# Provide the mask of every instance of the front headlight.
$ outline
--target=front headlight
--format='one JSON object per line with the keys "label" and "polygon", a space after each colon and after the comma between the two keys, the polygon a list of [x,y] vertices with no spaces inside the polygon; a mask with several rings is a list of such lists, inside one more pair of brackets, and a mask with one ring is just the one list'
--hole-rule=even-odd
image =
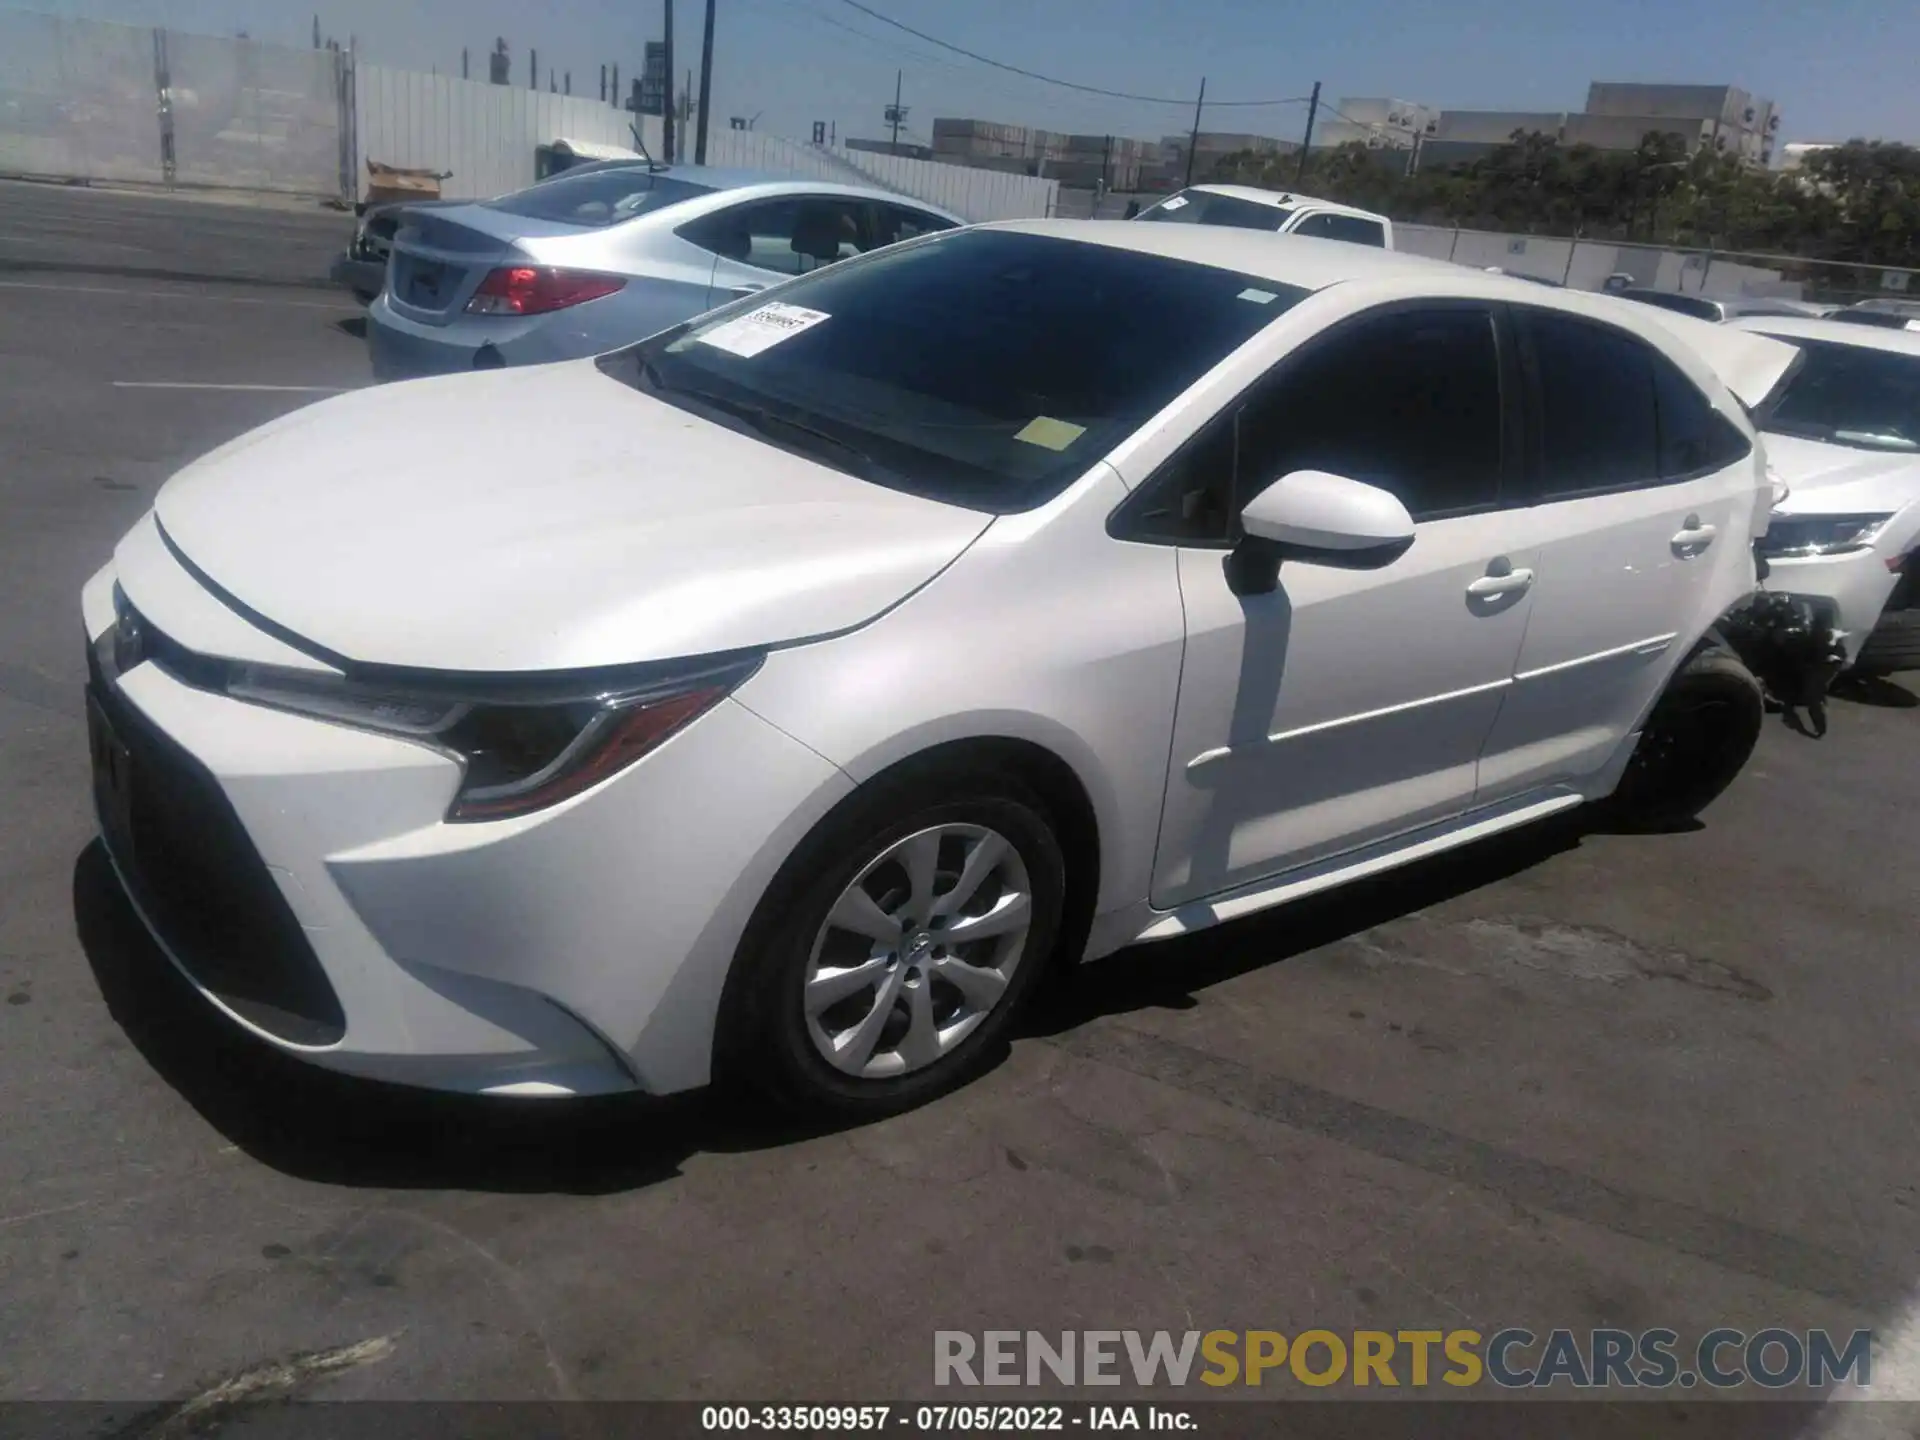
{"label": "front headlight", "polygon": [[451,822],[501,819],[545,808],[587,789],[632,764],[728,694],[757,669],[761,657],[753,655],[653,673],[637,680],[529,681],[456,686],[403,681],[390,684],[314,675],[262,666],[231,666],[224,688],[235,699],[420,741],[445,751],[462,762],[462,780],[447,817]]}
{"label": "front headlight", "polygon": [[1812,516],[1774,516],[1759,545],[1760,554],[1769,557],[1822,556],[1842,554],[1867,548],[1892,516],[1886,513]]}

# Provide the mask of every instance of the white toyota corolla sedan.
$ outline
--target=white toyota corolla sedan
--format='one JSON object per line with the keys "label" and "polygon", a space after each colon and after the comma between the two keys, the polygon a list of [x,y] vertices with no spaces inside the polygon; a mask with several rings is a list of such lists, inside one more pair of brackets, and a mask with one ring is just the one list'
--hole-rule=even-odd
{"label": "white toyota corolla sedan", "polygon": [[84,591],[96,799],[104,842],[135,905],[177,967],[238,1026],[327,1067],[434,1087],[519,1096],[679,1090],[740,1072],[801,1107],[860,1116],[919,1102],[985,1063],[1045,966],[1190,932],[1604,797],[1659,819],[1702,809],[1742,766],[1760,727],[1759,689],[1710,628],[1751,591],[1769,492],[1757,439],[1733,391],[1757,400],[1793,356],[1776,341],[1354,245],[1201,227],[1030,221],[958,230],[852,260],[594,360],[406,383],[318,403],[235,440],[178,473]]}

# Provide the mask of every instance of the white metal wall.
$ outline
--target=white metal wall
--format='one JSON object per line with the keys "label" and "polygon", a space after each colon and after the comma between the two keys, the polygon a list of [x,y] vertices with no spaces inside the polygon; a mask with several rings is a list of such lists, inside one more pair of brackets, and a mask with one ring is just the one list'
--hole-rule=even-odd
{"label": "white metal wall", "polygon": [[[361,63],[355,79],[356,184],[365,191],[365,160],[453,172],[441,191],[448,198],[487,198],[533,183],[535,147],[560,138],[632,147],[631,114],[592,99],[432,75]],[[773,136],[730,129],[709,133],[708,164],[812,176],[842,183],[873,184],[945,207],[971,221],[1045,216],[1054,205],[1059,182],[890,156],[804,145]],[[650,154],[661,154],[661,127],[658,117],[646,117],[644,132]],[[683,159],[691,157],[690,137],[679,148]]]}
{"label": "white metal wall", "polygon": [[[488,198],[531,185],[535,179],[535,147],[560,138],[632,148],[631,115],[594,99],[401,70],[361,62],[355,80],[356,138],[356,184],[365,192],[365,160],[453,172],[441,189],[447,198]],[[648,147],[658,154],[660,120],[648,116],[645,122]]]}
{"label": "white metal wall", "polygon": [[873,184],[944,207],[970,221],[1045,217],[1057,205],[1058,181],[1003,173],[877,153],[811,146],[756,132],[726,130],[709,133],[708,164],[810,175],[839,182]]}

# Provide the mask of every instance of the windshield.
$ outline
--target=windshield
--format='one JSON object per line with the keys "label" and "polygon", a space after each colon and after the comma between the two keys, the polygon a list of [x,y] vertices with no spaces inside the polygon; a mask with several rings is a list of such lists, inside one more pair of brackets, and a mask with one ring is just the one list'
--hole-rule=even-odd
{"label": "windshield", "polygon": [[1103,457],[1114,445],[1308,291],[1243,274],[1102,245],[1016,232],[963,230],[915,241],[780,286],[770,304],[748,302],[601,359],[606,373],[667,400],[880,484],[979,510],[1003,514],[1040,505]]}
{"label": "windshield", "polygon": [[1867,449],[1920,451],[1920,357],[1866,347],[1772,336],[1796,345],[1806,358],[1762,409],[1760,429]]}
{"label": "windshield", "polygon": [[559,175],[529,188],[488,202],[488,208],[520,216],[590,227],[606,226],[713,192],[713,188],[650,171],[643,164]]}
{"label": "windshield", "polygon": [[1135,217],[1137,221],[1147,221],[1209,225],[1277,232],[1293,214],[1293,208],[1268,204],[1203,190],[1191,189],[1182,191]]}

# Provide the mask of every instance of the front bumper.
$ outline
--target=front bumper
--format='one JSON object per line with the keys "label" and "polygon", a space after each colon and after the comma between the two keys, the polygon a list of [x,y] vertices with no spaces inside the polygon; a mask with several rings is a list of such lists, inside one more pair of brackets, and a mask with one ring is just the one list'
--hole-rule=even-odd
{"label": "front bumper", "polygon": [[[1838,555],[1816,556],[1779,556],[1770,558],[1766,589],[1772,593],[1807,598],[1825,609],[1849,667],[1861,666],[1870,638],[1881,623],[1900,580],[1901,555],[1875,547]],[[1910,554],[1903,563],[1913,564]]]}
{"label": "front bumper", "polygon": [[683,1090],[707,1080],[721,986],[753,907],[792,846],[852,785],[839,770],[732,701],[725,701],[620,775],[543,813],[499,822],[448,824],[442,819],[459,780],[458,761],[419,744],[259,707],[199,688],[156,659],[114,668],[110,566],[86,588],[91,687],[109,731],[132,760],[130,784],[96,786],[102,833],[131,899],[175,967],[229,1019],[278,1048],[345,1073],[462,1092],[554,1095]]}

